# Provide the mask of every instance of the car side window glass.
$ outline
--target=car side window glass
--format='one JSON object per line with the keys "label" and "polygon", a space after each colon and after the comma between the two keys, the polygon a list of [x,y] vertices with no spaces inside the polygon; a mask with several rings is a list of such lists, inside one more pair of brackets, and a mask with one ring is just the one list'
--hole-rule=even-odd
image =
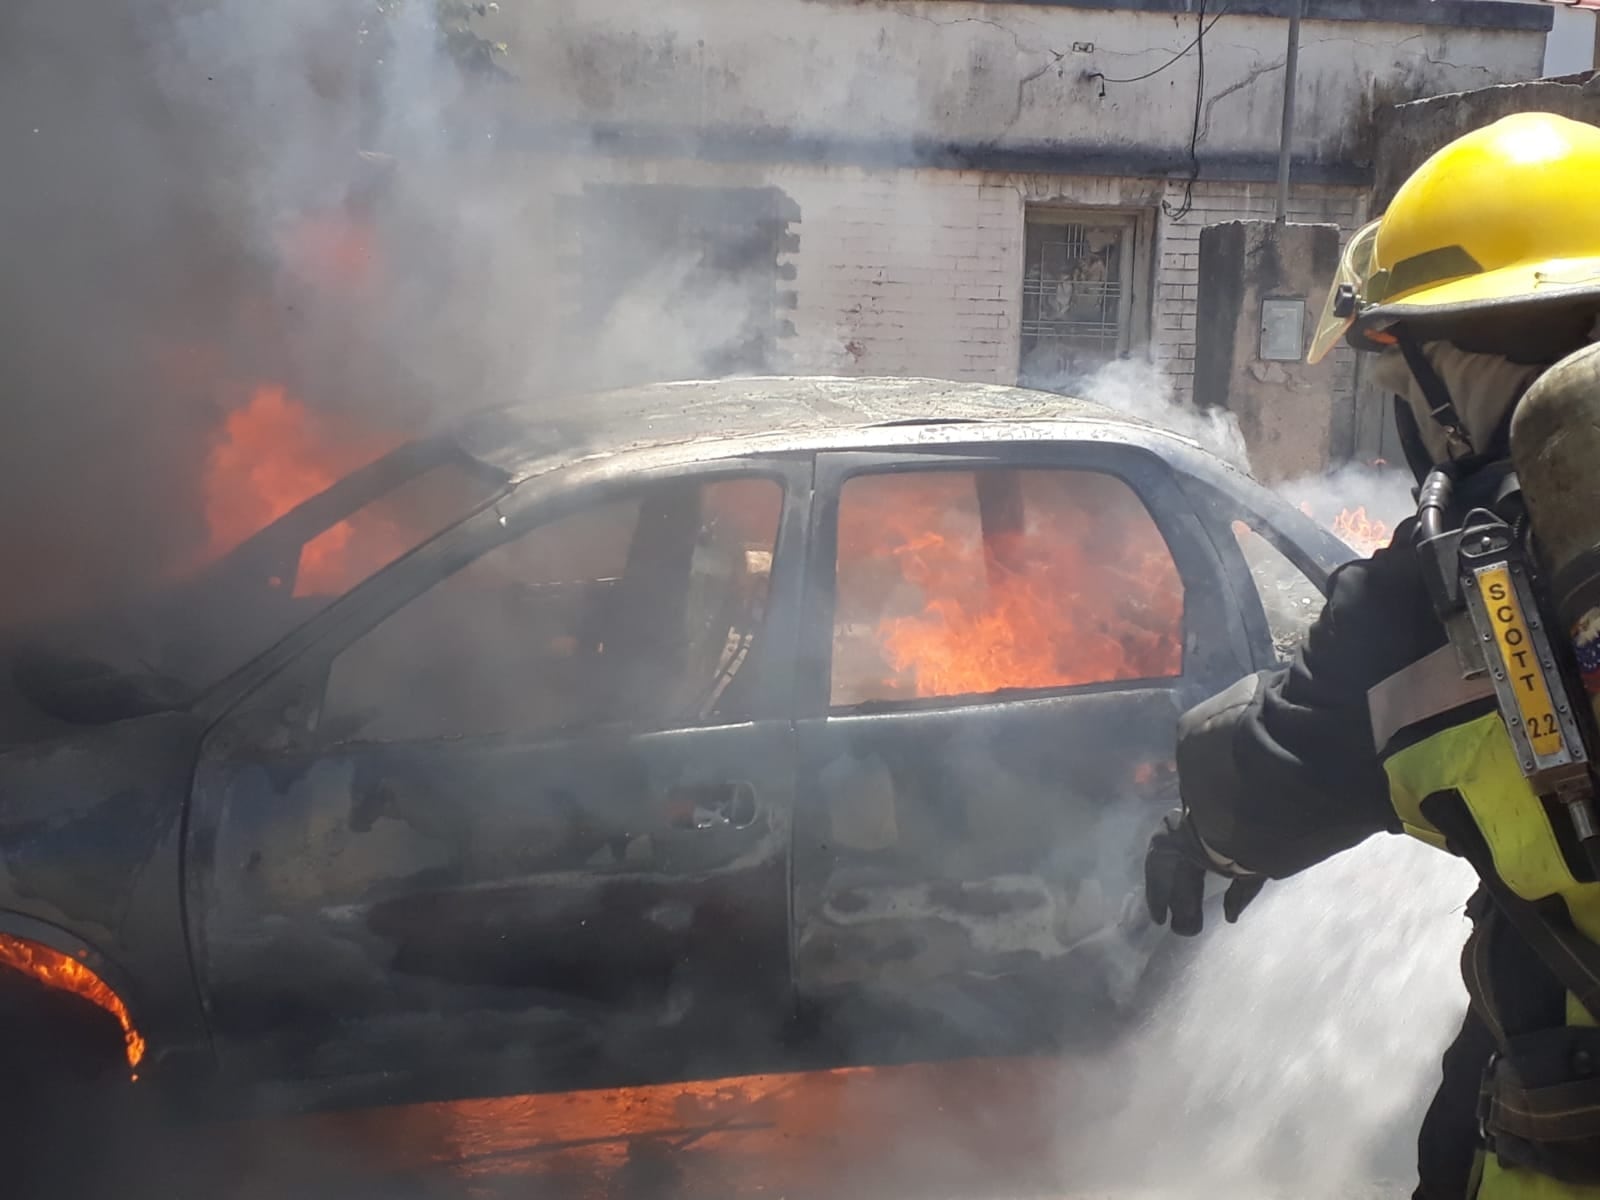
{"label": "car side window glass", "polygon": [[862,474],[846,480],[840,495],[831,686],[832,707],[967,696],[1178,676],[1182,669],[1184,588],[1168,546],[1135,490],[1114,475],[1081,470],[995,468]]}
{"label": "car side window glass", "polygon": [[753,477],[671,484],[558,517],[490,551],[401,608],[341,652],[332,664],[318,729],[325,740],[405,740],[511,732],[550,733],[622,721],[660,729],[740,719],[752,681],[746,668],[763,620],[783,493],[778,481]]}
{"label": "car side window glass", "polygon": [[1324,605],[1324,597],[1314,582],[1264,536],[1244,521],[1235,519],[1230,525],[1236,541],[1245,559],[1262,604],[1276,655],[1280,661],[1288,661],[1305,638]]}

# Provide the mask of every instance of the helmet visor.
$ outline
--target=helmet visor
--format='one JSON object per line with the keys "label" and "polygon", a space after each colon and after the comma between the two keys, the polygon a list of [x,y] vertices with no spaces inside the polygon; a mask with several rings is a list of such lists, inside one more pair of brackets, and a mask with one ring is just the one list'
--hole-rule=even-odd
{"label": "helmet visor", "polygon": [[[1346,334],[1354,323],[1357,309],[1374,266],[1377,231],[1382,221],[1374,220],[1351,236],[1329,289],[1321,315],[1314,331],[1307,359],[1312,365],[1320,362]],[[1356,303],[1348,305],[1348,311],[1342,316],[1337,314],[1340,291],[1345,285],[1351,289]]]}

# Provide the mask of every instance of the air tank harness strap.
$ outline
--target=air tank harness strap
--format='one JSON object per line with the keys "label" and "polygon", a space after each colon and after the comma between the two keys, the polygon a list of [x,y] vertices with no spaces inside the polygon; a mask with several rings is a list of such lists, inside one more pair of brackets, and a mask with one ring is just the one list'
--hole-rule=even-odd
{"label": "air tank harness strap", "polygon": [[1573,1184],[1600,1184],[1600,1027],[1562,1026],[1509,1036],[1493,991],[1489,954],[1495,924],[1505,920],[1567,990],[1600,1022],[1600,948],[1577,933],[1562,910],[1525,900],[1510,890],[1495,871],[1492,855],[1460,795],[1449,791],[1424,800],[1426,818],[1446,836],[1449,846],[1474,866],[1484,886],[1468,910],[1475,926],[1463,952],[1463,974],[1472,1006],[1494,1036],[1498,1049],[1484,1071],[1477,1112],[1481,1137],[1503,1163],[1521,1166]]}

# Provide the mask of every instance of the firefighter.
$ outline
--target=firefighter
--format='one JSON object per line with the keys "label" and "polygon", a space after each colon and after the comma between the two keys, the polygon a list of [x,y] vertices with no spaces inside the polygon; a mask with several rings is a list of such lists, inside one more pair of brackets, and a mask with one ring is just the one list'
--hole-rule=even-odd
{"label": "firefighter", "polygon": [[1519,403],[1594,340],[1600,305],[1600,129],[1545,113],[1524,113],[1470,132],[1439,150],[1410,176],[1384,214],[1350,241],[1311,352],[1315,362],[1342,338],[1372,359],[1377,379],[1395,394],[1398,431],[1421,488],[1419,516],[1401,524],[1390,546],[1334,572],[1325,608],[1289,664],[1251,676],[1182,716],[1177,753],[1182,804],[1152,836],[1146,860],[1146,894],[1152,917],[1185,937],[1200,933],[1206,876],[1225,876],[1224,917],[1232,923],[1267,881],[1291,876],[1382,831],[1412,834],[1471,861],[1482,882],[1467,908],[1474,927],[1462,959],[1471,1004],[1420,1132],[1417,1198],[1600,1197],[1600,1029],[1587,1004],[1600,1009],[1600,884],[1564,812],[1535,793],[1521,769],[1491,683],[1458,670],[1416,535],[1438,525],[1443,511],[1501,514],[1514,530],[1525,516],[1511,462],[1511,424]]}

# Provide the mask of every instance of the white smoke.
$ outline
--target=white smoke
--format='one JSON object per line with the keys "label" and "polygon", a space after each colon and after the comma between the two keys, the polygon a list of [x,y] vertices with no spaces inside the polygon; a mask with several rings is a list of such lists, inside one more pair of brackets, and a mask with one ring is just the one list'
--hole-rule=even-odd
{"label": "white smoke", "polygon": [[[1243,472],[1251,471],[1246,443],[1235,414],[1227,410],[1203,408],[1178,396],[1170,377],[1145,360],[1125,359],[1112,362],[1081,381],[1063,381],[1051,388],[1088,399],[1188,438]],[[1409,472],[1383,463],[1349,462],[1321,472],[1274,482],[1270,487],[1280,498],[1327,526],[1341,513],[1358,514],[1391,530],[1416,510],[1412,491],[1415,482]]]}
{"label": "white smoke", "polygon": [[[183,489],[218,417],[218,397],[203,386],[179,388],[151,365],[170,349],[215,348],[238,376],[280,372],[314,405],[372,414],[401,427],[418,415],[540,395],[596,378],[690,375],[746,316],[738,290],[685,291],[683,263],[643,273],[588,338],[576,342],[561,323],[568,300],[552,284],[563,256],[545,200],[562,169],[501,147],[485,114],[508,98],[468,83],[440,46],[427,6],[293,0],[149,4],[147,15],[19,0],[0,16],[0,144],[12,169],[0,199],[8,235],[0,307],[16,334],[1,378],[18,432],[3,465],[7,577],[36,579],[45,554],[60,578],[91,593],[151,569],[159,533],[180,536],[195,499]],[[1092,1142],[1062,1127],[1063,1179],[1127,1179],[1142,1172],[1185,1192],[1249,1194],[1265,1180],[1293,1180],[1298,1195],[1365,1179],[1387,1133],[1408,1127],[1460,1003],[1453,965],[1463,888],[1455,863],[1395,844],[1373,844],[1267,892],[1237,928],[1218,931],[1165,1014],[1111,1064],[1063,1063],[1064,1082],[1122,1096]],[[377,206],[387,269],[358,305],[292,294],[272,270],[287,220],[346,198],[358,150],[380,150],[397,161],[394,188]],[[1076,390],[1115,409],[1169,427],[1238,465],[1247,461],[1235,418],[1175,401],[1169,380],[1146,363],[1114,362]],[[827,69],[819,92],[815,62],[779,55],[780,86],[813,97],[818,125],[872,122],[910,97],[884,94],[870,74]],[[608,37],[708,39],[733,8],[719,5],[712,20],[690,3],[641,11],[615,3]],[[525,45],[537,85],[564,89],[567,76],[537,71],[574,51],[575,7],[539,0],[521,12],[521,28],[551,35]],[[806,20],[837,20],[829,5],[739,6],[738,21],[767,27],[779,11],[800,45]],[[604,54],[576,82],[603,86]],[[1365,493],[1369,481],[1353,477],[1325,485]],[[24,27],[44,31],[45,54],[23,38]],[[645,113],[696,125],[704,113]],[[363,47],[382,36],[389,47],[373,57]]]}
{"label": "white smoke", "polygon": [[1249,470],[1246,445],[1235,415],[1223,409],[1204,409],[1177,396],[1171,378],[1148,362],[1131,358],[1114,360],[1077,384],[1063,381],[1059,389],[1169,430],[1191,440],[1241,470]]}
{"label": "white smoke", "polygon": [[1274,485],[1274,490],[1291,504],[1310,512],[1314,517],[1325,522],[1343,510],[1363,510],[1369,519],[1383,523],[1391,530],[1415,512],[1414,477],[1406,470],[1379,464],[1347,463],[1326,472],[1289,479]]}
{"label": "white smoke", "polygon": [[[1457,959],[1469,925],[1462,911],[1475,879],[1466,864],[1409,838],[1380,836],[1290,880],[1271,883],[1235,926],[1217,925],[1178,986],[1128,1047],[1096,1067],[1087,1085],[1102,1084],[1111,1100],[1105,1122],[1086,1137],[1063,1131],[1063,1175],[1107,1184],[1148,1187],[1163,1195],[1225,1195],[1248,1199],[1357,1195],[1387,1182],[1386,1194],[1409,1195],[1416,1130],[1439,1079],[1439,1057],[1458,1028],[1467,1003]],[[1087,1080],[1074,1075],[1069,1086],[1081,1090]]]}

